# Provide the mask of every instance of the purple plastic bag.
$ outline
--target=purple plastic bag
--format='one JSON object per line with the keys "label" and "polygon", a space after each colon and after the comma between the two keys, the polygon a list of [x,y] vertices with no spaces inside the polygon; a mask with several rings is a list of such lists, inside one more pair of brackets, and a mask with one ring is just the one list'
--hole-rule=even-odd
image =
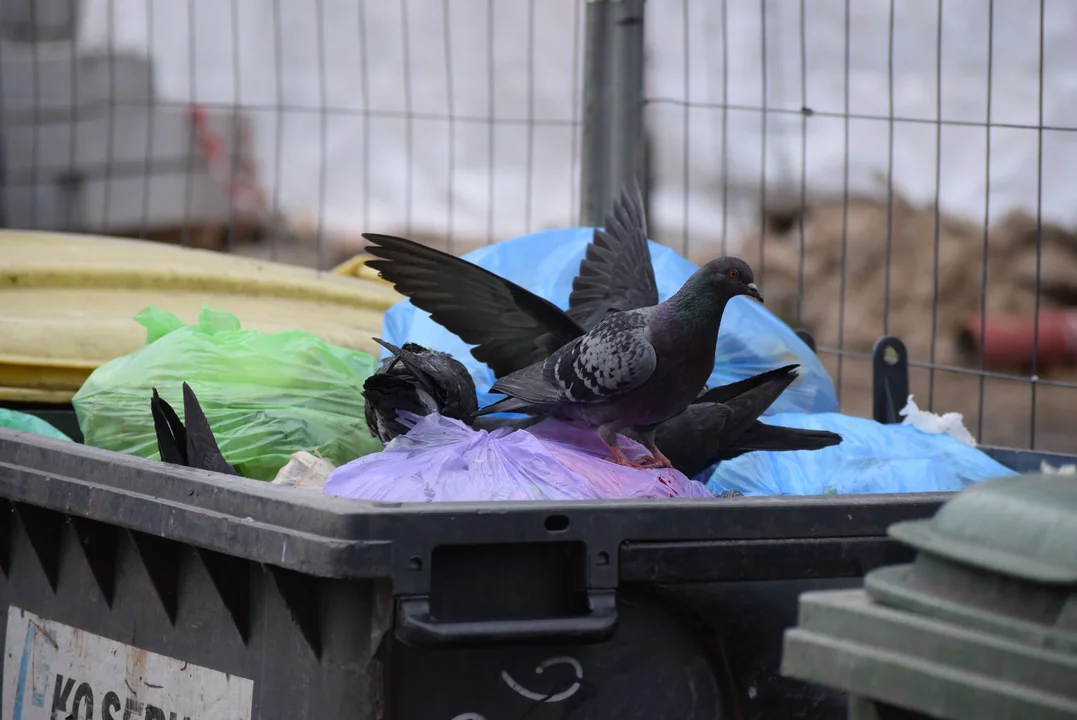
{"label": "purple plastic bag", "polygon": [[[411,416],[415,426],[405,435],[397,437],[383,451],[363,456],[332,471],[325,484],[324,494],[374,501],[401,502],[473,502],[523,500],[583,500],[687,497],[713,498],[705,486],[672,469],[634,469],[616,465],[605,459],[609,453],[594,431],[549,418],[525,430],[476,431],[456,420],[435,415],[420,417]],[[622,436],[620,446],[631,459],[648,454],[642,446]]]}

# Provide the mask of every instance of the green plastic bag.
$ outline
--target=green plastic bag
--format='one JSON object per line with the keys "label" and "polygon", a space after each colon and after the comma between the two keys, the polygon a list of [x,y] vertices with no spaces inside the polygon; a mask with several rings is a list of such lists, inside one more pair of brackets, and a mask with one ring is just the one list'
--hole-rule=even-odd
{"label": "green plastic bag", "polygon": [[46,421],[33,415],[28,414],[8,409],[0,408],[0,427],[4,427],[37,434],[60,440],[72,441],[72,439]]}
{"label": "green plastic bag", "polygon": [[182,382],[187,382],[196,393],[224,456],[242,476],[269,481],[300,450],[318,454],[339,466],[358,457],[382,449],[381,443],[370,435],[364,419],[363,382],[377,368],[377,359],[365,353],[333,346],[308,333],[297,330],[269,333],[241,329],[237,316],[203,306],[197,325],[186,325],[174,315],[151,306],[134,317],[147,331],[147,345],[131,354],[106,363],[93,372],[72,400],[86,444],[148,458],[159,458],[150,408],[152,387],[182,416]]}

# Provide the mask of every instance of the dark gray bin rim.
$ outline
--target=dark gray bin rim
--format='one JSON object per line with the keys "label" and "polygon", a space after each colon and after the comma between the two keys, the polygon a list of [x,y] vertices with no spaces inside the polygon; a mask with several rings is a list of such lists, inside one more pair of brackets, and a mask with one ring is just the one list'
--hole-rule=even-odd
{"label": "dark gray bin rim", "polygon": [[[580,541],[611,559],[608,568],[594,568],[593,587],[617,586],[616,556],[623,542],[733,541],[881,537],[892,522],[931,515],[953,493],[749,497],[681,500],[469,503],[380,503],[321,496],[263,482],[184,468],[0,427],[0,497],[261,562],[323,577],[400,578],[415,557],[428,557],[435,545]],[[559,515],[556,530],[546,529],[549,517]]]}

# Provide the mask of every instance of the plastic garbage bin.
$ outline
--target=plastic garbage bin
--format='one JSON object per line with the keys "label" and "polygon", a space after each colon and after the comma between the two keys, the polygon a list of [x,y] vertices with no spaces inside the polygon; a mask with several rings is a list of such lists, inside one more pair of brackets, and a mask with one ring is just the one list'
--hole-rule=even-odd
{"label": "plastic garbage bin", "polygon": [[1049,719],[1077,718],[1077,483],[1072,475],[1034,475],[996,480],[965,490],[940,509],[933,519],[901,522],[890,529],[890,535],[918,553],[913,563],[875,569],[865,577],[865,590],[806,594],[801,598],[799,625],[786,634],[782,673],[850,693],[849,720],[870,720],[935,718],[940,720]]}
{"label": "plastic garbage bin", "polygon": [[893,522],[929,517],[949,495],[777,497],[652,502],[451,504],[363,503],[191,470],[9,430],[0,432],[0,609],[6,609],[4,703],[22,696],[23,718],[49,717],[52,706],[71,713],[76,698],[143,708],[141,717],[206,716],[212,705],[232,718],[376,718],[436,720],[667,718],[682,720],[801,718],[828,720],[845,717],[843,692],[778,675],[783,630],[795,623],[797,597],[805,590],[857,587],[871,569],[911,560],[913,551],[884,534]]}

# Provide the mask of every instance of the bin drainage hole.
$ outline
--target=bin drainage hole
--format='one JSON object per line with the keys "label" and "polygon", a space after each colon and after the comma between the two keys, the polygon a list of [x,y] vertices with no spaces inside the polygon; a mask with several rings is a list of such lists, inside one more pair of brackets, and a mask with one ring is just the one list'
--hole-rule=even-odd
{"label": "bin drainage hole", "polygon": [[550,532],[562,532],[568,529],[569,525],[569,518],[564,515],[550,515],[545,520],[545,528]]}
{"label": "bin drainage hole", "polygon": [[423,563],[421,558],[416,556],[410,558],[408,562],[408,569],[414,571],[418,571],[422,570]]}
{"label": "bin drainage hole", "polygon": [[609,554],[606,552],[599,552],[596,557],[596,565],[603,566],[609,566]]}

